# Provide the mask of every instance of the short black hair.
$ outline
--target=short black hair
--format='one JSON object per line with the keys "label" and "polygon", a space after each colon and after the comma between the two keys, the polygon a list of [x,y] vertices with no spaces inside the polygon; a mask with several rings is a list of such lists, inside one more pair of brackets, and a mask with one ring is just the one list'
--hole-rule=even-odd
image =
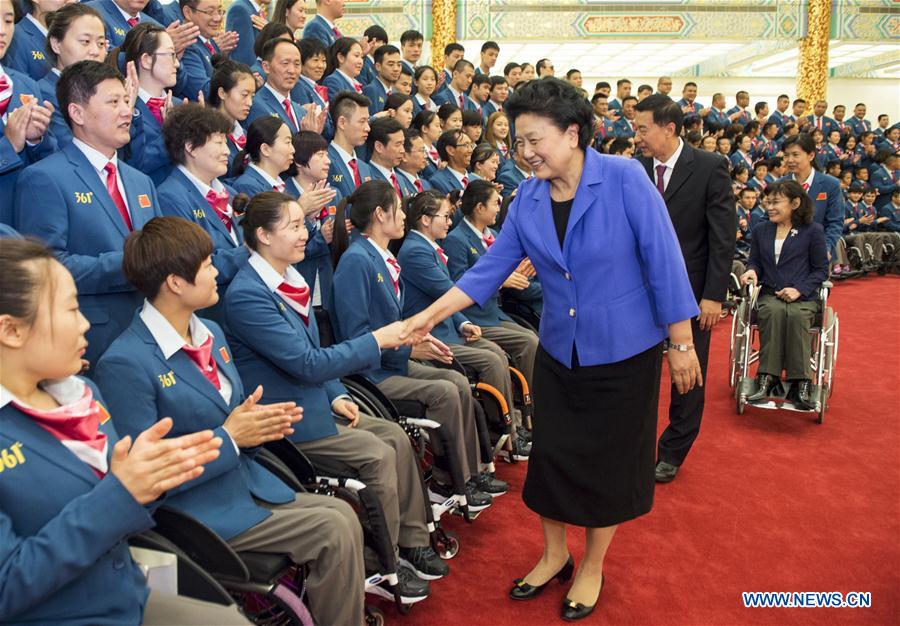
{"label": "short black hair", "polygon": [[887,118],[889,117],[888,114],[880,114],[877,116],[877,120],[879,121],[883,118]]}
{"label": "short black hair", "polygon": [[592,104],[595,104],[597,100],[603,99],[608,100],[609,96],[600,92],[597,92],[592,96],[590,100]]}
{"label": "short black hair", "polygon": [[424,41],[424,37],[422,33],[416,30],[409,29],[403,32],[400,38],[401,45],[418,41]]}
{"label": "short black hair", "polygon": [[636,96],[630,95],[628,96],[623,97],[622,101],[622,105],[629,101],[633,101],[638,102],[638,98]]}
{"label": "short black hair", "polygon": [[71,121],[68,110],[69,105],[73,103],[81,105],[85,105],[96,93],[98,85],[107,80],[115,79],[124,85],[125,79],[118,69],[110,65],[90,60],[85,60],[74,63],[63,70],[56,87],[57,99],[61,113],[67,124],[71,127]]}
{"label": "short black hair", "polygon": [[508,81],[504,76],[494,75],[495,76],[490,76],[490,80],[491,90],[498,86],[503,85],[508,85]]}
{"label": "short black hair", "polygon": [[461,44],[453,42],[446,45],[444,49],[444,57],[448,56],[454,52],[459,51],[464,53],[465,51],[464,47]]}
{"label": "short black hair", "polygon": [[254,40],[253,47],[254,54],[259,58],[263,58],[263,49],[265,45],[273,39],[282,38],[287,35],[290,41],[293,41],[293,34],[290,28],[285,23],[269,22],[260,31]]}
{"label": "short black hair", "polygon": [[599,81],[601,82],[597,82],[595,86],[595,90],[604,89],[611,89],[611,85],[608,82],[604,81]]}
{"label": "short black hair", "polygon": [[468,110],[464,110],[462,113],[462,120],[463,126],[482,126],[484,121],[481,115],[478,111]]}
{"label": "short black hair", "polygon": [[371,103],[369,98],[359,93],[346,90],[338,93],[330,103],[329,112],[336,128],[338,120],[341,116],[346,116],[357,107],[363,107],[368,109]]}
{"label": "short black hair", "polygon": [[394,46],[389,44],[385,44],[380,46],[374,51],[373,56],[374,62],[378,64],[382,63],[385,55],[394,54],[400,54],[400,50]]}
{"label": "short black hair", "polygon": [[608,153],[612,155],[620,155],[624,153],[624,151],[632,147],[632,143],[630,139],[626,137],[614,137],[608,147]]}
{"label": "short black hair", "polygon": [[374,153],[374,147],[376,142],[386,145],[390,135],[403,131],[404,129],[400,122],[391,117],[384,117],[373,120],[370,126],[370,131],[366,141],[366,145],[370,153]]}
{"label": "short black hair", "polygon": [[389,40],[388,34],[384,28],[378,25],[372,25],[365,29],[364,36],[371,40],[375,40],[379,41],[388,42]]}
{"label": "short black hair", "polygon": [[450,129],[443,132],[435,143],[435,146],[442,161],[449,161],[449,155],[447,152],[447,147],[456,147],[459,139],[464,133],[462,129]]}
{"label": "short black hair", "polygon": [[484,43],[481,47],[481,54],[489,50],[495,50],[499,52],[500,48],[498,43],[494,41],[489,40]]}
{"label": "short black hair", "polygon": [[299,49],[293,41],[277,38],[268,41],[262,48],[260,58],[264,61],[269,62],[273,59],[276,50],[279,45],[288,44],[300,53]]}
{"label": "short black hair", "polygon": [[578,128],[578,145],[583,150],[590,146],[593,135],[593,111],[589,103],[575,87],[566,81],[560,80],[554,77],[548,77],[539,81],[532,81],[515,91],[506,102],[505,111],[513,126],[518,116],[527,113],[534,114],[551,120],[556,127],[563,131],[574,123]]}
{"label": "short black hair", "polygon": [[461,72],[465,71],[466,68],[470,68],[474,69],[474,65],[469,61],[465,59],[460,59],[452,68],[453,73]]}
{"label": "short black hair", "polygon": [[327,60],[328,52],[324,44],[320,39],[313,37],[302,38],[296,43],[301,53],[301,61],[304,63],[313,58],[320,55],[325,57]]}
{"label": "short black hair", "polygon": [[510,62],[505,65],[503,71],[504,76],[508,76],[511,71],[517,68],[521,68],[520,64],[514,62]]}
{"label": "short black hair", "polygon": [[763,101],[759,101],[761,102],[757,102],[754,106],[754,113],[759,114],[762,110],[768,106],[767,102]]}
{"label": "short black hair", "polygon": [[797,199],[800,203],[797,209],[791,214],[791,221],[793,226],[797,226],[806,225],[812,223],[814,215],[814,206],[812,201],[807,193],[803,188],[800,183],[791,179],[774,182],[767,186],[764,193],[766,197],[772,197],[778,195],[785,197],[790,201]]}
{"label": "short black hair", "polygon": [[175,164],[185,164],[187,145],[191,144],[195,149],[204,146],[215,133],[226,135],[233,130],[233,123],[222,113],[216,109],[195,103],[187,102],[174,108],[166,116],[163,128],[163,136],[166,149],[171,161]]}
{"label": "short black hair", "polygon": [[487,75],[480,73],[476,73],[473,77],[472,84],[473,88],[482,84],[491,84],[491,77]]}
{"label": "short black hair", "polygon": [[624,78],[617,80],[616,85],[617,88],[625,84],[631,84],[631,80]]}
{"label": "short black hair", "polygon": [[566,78],[569,79],[575,74],[580,74],[581,72],[580,70],[575,68],[570,68],[566,73]]}
{"label": "short black hair", "polygon": [[653,123],[659,126],[664,126],[671,123],[674,124],[676,135],[680,135],[684,122],[684,114],[680,107],[668,96],[661,94],[654,94],[642,100],[635,106],[635,110],[639,112],[652,112]]}

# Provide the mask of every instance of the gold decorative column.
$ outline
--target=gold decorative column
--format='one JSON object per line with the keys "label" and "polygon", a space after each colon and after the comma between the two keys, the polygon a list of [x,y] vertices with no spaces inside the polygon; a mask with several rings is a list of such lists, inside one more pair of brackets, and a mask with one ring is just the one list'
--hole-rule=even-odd
{"label": "gold decorative column", "polygon": [[806,36],[800,39],[797,84],[797,97],[807,100],[810,110],[816,101],[826,99],[827,89],[828,61],[832,0],[808,0],[808,26]]}
{"label": "gold decorative column", "polygon": [[432,37],[431,41],[432,57],[431,64],[439,73],[443,67],[443,53],[445,46],[456,41],[456,30],[457,4],[456,0],[432,0]]}

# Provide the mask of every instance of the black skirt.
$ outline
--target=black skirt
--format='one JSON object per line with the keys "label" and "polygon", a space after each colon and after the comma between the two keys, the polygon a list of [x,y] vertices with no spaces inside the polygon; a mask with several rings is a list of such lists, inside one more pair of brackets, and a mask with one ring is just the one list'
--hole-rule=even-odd
{"label": "black skirt", "polygon": [[656,429],[662,354],[662,343],[618,363],[594,366],[574,366],[571,370],[555,360],[540,347],[537,353],[533,377],[535,404],[533,420],[533,442],[523,494],[525,504],[541,516],[573,525],[588,527],[605,527],[636,518],[651,511],[655,483]]}

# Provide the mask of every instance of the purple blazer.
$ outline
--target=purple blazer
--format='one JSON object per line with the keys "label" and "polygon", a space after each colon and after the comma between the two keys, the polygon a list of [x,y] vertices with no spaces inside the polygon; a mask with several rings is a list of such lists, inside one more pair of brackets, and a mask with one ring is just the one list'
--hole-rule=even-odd
{"label": "purple blazer", "polygon": [[494,245],[455,285],[481,305],[488,300],[526,255],[532,260],[543,287],[544,307],[540,328],[540,343],[555,360],[571,368],[572,346],[576,346],[580,364],[586,366],[619,362],[646,350],[668,337],[668,324],[695,317],[699,312],[688,278],[680,248],[663,200],[638,161],[600,154],[589,148],[566,230],[564,245],[560,250],[551,209],[549,182],[535,178],[523,181]]}

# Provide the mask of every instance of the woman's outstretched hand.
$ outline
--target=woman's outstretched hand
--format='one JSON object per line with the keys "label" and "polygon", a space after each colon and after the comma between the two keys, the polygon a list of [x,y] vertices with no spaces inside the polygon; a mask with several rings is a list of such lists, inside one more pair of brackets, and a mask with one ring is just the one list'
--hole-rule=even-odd
{"label": "woman's outstretched hand", "polygon": [[410,344],[415,344],[423,341],[435,324],[430,320],[430,315],[426,315],[425,311],[411,317],[404,321],[405,327],[400,335],[400,339]]}

